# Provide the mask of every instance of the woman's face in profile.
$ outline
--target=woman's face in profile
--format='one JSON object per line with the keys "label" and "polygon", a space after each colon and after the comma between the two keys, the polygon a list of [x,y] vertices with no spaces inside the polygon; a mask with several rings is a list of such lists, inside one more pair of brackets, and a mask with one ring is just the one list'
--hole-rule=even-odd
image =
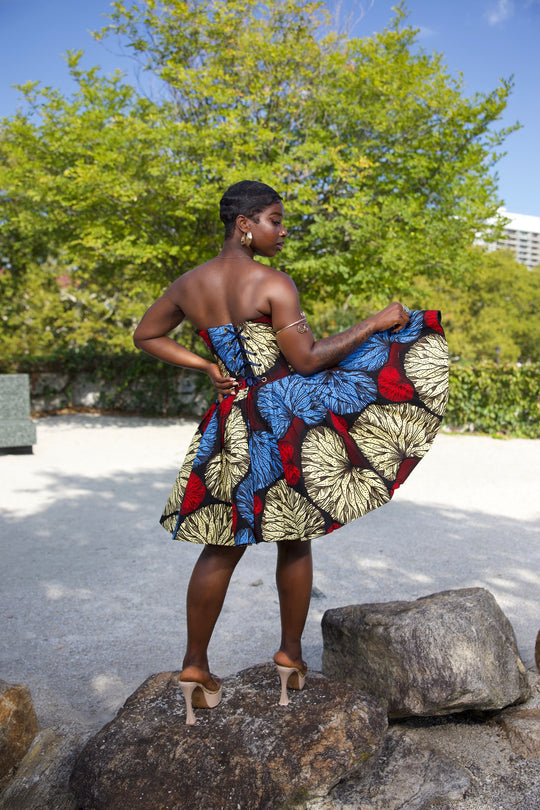
{"label": "woman's face in profile", "polygon": [[266,208],[253,219],[248,220],[253,237],[252,245],[255,253],[264,256],[271,257],[282,250],[286,236],[287,238],[287,231],[283,224],[284,214],[283,204],[280,202],[276,202]]}

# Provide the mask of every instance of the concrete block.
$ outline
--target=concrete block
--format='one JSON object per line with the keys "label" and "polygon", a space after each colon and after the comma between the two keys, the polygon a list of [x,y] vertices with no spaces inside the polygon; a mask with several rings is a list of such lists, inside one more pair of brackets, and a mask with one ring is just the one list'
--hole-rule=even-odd
{"label": "concrete block", "polygon": [[27,447],[36,443],[36,428],[30,417],[30,399],[29,378],[27,374],[1,374],[0,379],[0,447],[4,448]]}

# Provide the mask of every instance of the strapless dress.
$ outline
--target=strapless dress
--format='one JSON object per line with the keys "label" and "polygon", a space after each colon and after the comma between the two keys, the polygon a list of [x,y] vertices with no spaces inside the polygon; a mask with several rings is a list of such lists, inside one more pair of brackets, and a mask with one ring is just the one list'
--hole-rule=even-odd
{"label": "strapless dress", "polygon": [[432,444],[440,426],[448,398],[448,351],[438,311],[413,311],[408,326],[399,333],[377,332],[335,367],[305,377],[295,372],[281,353],[269,318],[264,317],[237,325],[227,324],[198,332],[213,353],[224,375],[238,379],[238,391],[211,405],[195,433],[160,521],[176,540],[228,546],[321,537],[388,502]]}

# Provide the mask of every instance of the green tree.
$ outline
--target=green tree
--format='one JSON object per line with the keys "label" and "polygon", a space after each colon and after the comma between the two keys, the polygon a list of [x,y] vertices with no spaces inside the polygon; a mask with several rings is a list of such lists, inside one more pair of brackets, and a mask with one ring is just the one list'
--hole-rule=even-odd
{"label": "green tree", "polygon": [[537,315],[540,304],[540,267],[530,270],[518,262],[510,251],[500,250],[493,252],[477,252],[481,260],[469,264],[462,284],[458,287],[446,281],[431,285],[424,280],[418,280],[418,291],[412,304],[425,308],[440,308],[443,312],[445,329],[451,354],[455,357],[465,361],[481,361],[488,360],[506,363],[540,361],[540,326]]}
{"label": "green tree", "polygon": [[82,71],[78,52],[68,57],[79,90],[70,98],[32,83],[21,88],[28,108],[0,124],[0,258],[19,295],[33,266],[52,262],[69,275],[78,292],[92,288],[96,308],[86,310],[104,340],[129,321],[118,302],[118,318],[102,320],[102,300],[150,299],[178,274],[204,260],[220,247],[222,232],[216,205],[223,188],[242,178],[258,178],[274,185],[284,194],[292,238],[278,265],[294,276],[306,304],[331,295],[337,302],[352,294],[352,304],[377,294],[382,300],[411,290],[419,273],[428,278],[458,278],[462,267],[474,260],[470,245],[499,207],[492,169],[507,131],[492,127],[503,112],[512,82],[504,81],[491,93],[465,97],[459,79],[451,78],[440,56],[422,52],[401,8],[388,28],[371,38],[351,39],[332,33],[323,3],[304,0],[150,1],[132,4],[114,3],[109,23],[96,37],[120,40],[144,69],[146,93],[129,86],[120,75],[104,78],[97,69]]}

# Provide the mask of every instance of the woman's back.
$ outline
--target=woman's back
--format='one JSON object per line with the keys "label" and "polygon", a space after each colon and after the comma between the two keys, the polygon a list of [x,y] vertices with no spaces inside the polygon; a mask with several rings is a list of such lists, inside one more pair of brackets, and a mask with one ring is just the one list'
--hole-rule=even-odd
{"label": "woman's back", "polygon": [[236,324],[271,314],[267,291],[276,275],[281,276],[279,272],[251,259],[225,258],[217,257],[186,273],[174,282],[167,293],[189,321],[199,330],[230,323]]}

